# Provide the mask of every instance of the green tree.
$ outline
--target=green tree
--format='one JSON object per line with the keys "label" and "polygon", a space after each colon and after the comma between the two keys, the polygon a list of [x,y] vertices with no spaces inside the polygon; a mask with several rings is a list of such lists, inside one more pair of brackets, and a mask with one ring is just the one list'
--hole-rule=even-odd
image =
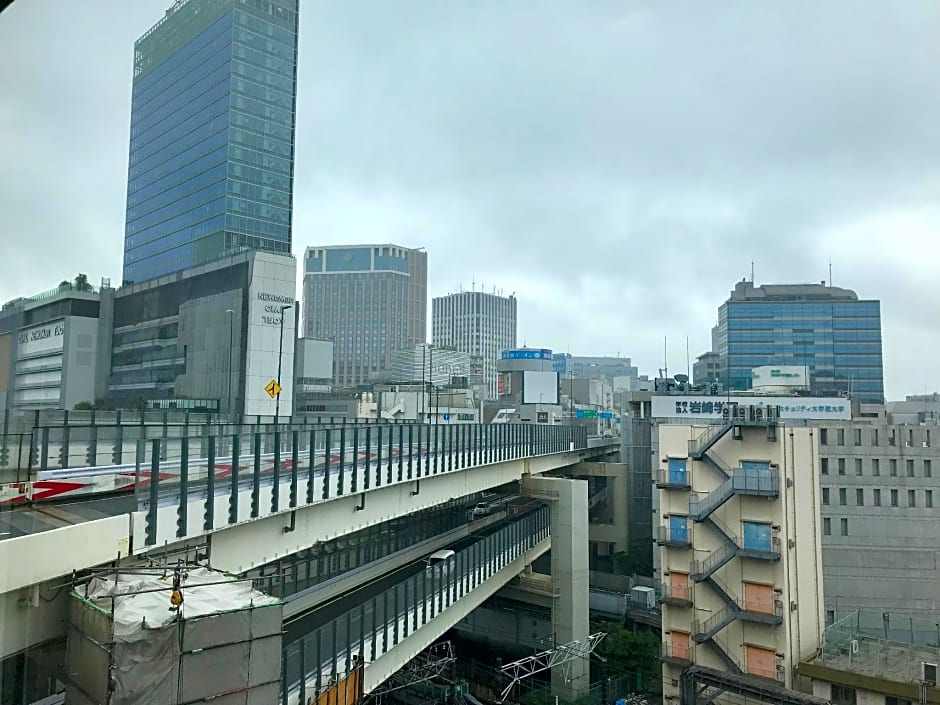
{"label": "green tree", "polygon": [[79,411],[91,411],[96,409],[95,404],[90,401],[81,401],[74,406],[74,410]]}
{"label": "green tree", "polygon": [[76,290],[81,291],[90,291],[92,287],[91,286],[88,281],[87,275],[83,273],[79,273],[74,280],[74,286]]}
{"label": "green tree", "polygon": [[623,672],[639,674],[645,682],[654,683],[660,681],[661,673],[659,664],[660,650],[660,639],[659,635],[647,630],[634,631],[618,624],[607,623],[597,627],[608,634],[598,647],[598,654],[607,660],[608,667],[612,673]]}

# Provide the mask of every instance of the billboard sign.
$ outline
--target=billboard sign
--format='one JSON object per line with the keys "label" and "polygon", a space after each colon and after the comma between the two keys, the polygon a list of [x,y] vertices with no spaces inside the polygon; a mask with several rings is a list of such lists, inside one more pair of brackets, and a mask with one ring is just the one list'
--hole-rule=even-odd
{"label": "billboard sign", "polygon": [[568,355],[564,353],[559,354],[552,355],[553,371],[563,374],[567,373],[568,369]]}
{"label": "billboard sign", "polygon": [[722,411],[725,406],[736,404],[743,406],[775,406],[779,408],[779,419],[784,420],[851,420],[851,401],[838,397],[757,396],[692,396],[670,395],[652,397],[652,417],[657,418],[686,419],[707,421],[722,418]]}
{"label": "billboard sign", "polygon": [[497,384],[497,392],[499,396],[505,396],[511,394],[511,377],[509,373],[503,373],[498,375]]}
{"label": "billboard sign", "polygon": [[576,412],[576,418],[597,418],[598,414],[597,410],[591,409],[577,409]]}
{"label": "billboard sign", "polygon": [[484,360],[482,356],[472,355],[470,358],[470,375],[484,375]]}
{"label": "billboard sign", "polygon": [[515,349],[503,350],[501,353],[501,359],[506,360],[552,360],[552,351],[549,349]]}

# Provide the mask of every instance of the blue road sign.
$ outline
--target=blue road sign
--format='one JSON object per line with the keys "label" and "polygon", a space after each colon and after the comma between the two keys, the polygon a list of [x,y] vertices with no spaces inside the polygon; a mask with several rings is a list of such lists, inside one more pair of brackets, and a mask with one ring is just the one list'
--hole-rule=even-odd
{"label": "blue road sign", "polygon": [[443,414],[443,420],[445,421],[449,421],[451,417],[451,415],[450,413],[447,413]]}

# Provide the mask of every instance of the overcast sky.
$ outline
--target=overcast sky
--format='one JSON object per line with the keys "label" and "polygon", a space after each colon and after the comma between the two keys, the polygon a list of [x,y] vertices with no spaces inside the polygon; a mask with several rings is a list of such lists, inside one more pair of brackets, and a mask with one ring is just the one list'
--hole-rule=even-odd
{"label": "overcast sky", "polygon": [[[940,388],[937,359],[940,334],[940,3],[923,0],[740,2],[452,0],[302,0],[293,251],[299,257],[307,245],[389,241],[428,248],[431,296],[480,285],[518,295],[520,343],[575,353],[628,355],[648,374],[662,365],[664,336],[669,338],[669,371],[685,371],[687,335],[693,357],[707,348],[717,308],[754,262],[757,283],[825,280],[831,256],[834,283],[881,300],[888,398]],[[133,41],[161,17],[171,0],[18,0],[0,15],[0,299],[40,292],[79,272],[121,281]]]}

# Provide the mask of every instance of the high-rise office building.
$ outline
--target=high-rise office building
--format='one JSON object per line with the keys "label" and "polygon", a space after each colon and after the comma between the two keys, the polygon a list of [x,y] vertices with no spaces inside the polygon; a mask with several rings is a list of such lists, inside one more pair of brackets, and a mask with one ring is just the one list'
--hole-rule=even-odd
{"label": "high-rise office building", "polygon": [[304,259],[304,328],[306,337],[334,340],[334,383],[341,387],[352,387],[369,382],[379,372],[390,371],[393,352],[427,342],[427,253],[419,249],[412,249],[392,244],[376,245],[308,247]]}
{"label": "high-rise office building", "polygon": [[297,53],[298,0],[178,0],[160,21],[135,43],[123,281],[139,283],[206,263],[228,253],[248,249],[290,254]]}
{"label": "high-rise office building", "polygon": [[719,309],[717,351],[721,358],[721,381],[733,389],[750,389],[752,368],[766,365],[794,365],[807,367],[810,374],[810,391],[818,395],[848,394],[863,402],[883,402],[884,398],[880,302],[876,300],[860,300],[854,291],[820,284],[776,285],[757,286],[745,280],[736,285],[729,298]]}
{"label": "high-rise office building", "polygon": [[497,373],[496,366],[502,351],[516,347],[517,333],[517,300],[513,294],[507,297],[479,291],[455,293],[432,299],[432,342],[434,346],[447,347],[467,353],[482,364],[484,382],[491,398],[495,398],[497,393]]}

